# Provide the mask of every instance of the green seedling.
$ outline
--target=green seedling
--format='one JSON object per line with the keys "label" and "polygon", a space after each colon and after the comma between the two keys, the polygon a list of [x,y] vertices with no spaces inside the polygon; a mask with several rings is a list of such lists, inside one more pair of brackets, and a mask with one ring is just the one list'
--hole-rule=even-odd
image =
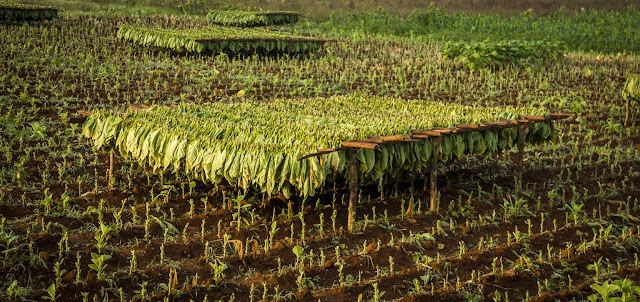
{"label": "green seedling", "polygon": [[99,255],[95,253],[91,253],[91,258],[92,264],[89,264],[89,268],[94,270],[96,271],[98,280],[103,280],[107,277],[104,274],[104,270],[106,269],[107,265],[108,264],[104,263],[113,257],[110,255]]}

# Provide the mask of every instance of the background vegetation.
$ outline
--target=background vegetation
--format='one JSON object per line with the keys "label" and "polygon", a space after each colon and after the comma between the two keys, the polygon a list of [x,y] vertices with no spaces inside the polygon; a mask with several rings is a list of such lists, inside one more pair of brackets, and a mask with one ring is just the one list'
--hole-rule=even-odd
{"label": "background vegetation", "polygon": [[[625,6],[614,12],[595,11],[575,12],[576,6],[555,14],[499,11],[508,18],[479,15],[450,6],[400,12],[407,2],[346,2],[332,8],[336,13],[296,26],[296,30],[332,36],[337,40],[310,56],[270,56],[180,55],[115,39],[117,27],[125,24],[182,29],[208,26],[201,12],[207,3],[50,1],[68,8],[57,20],[41,22],[5,22],[0,29],[0,190],[0,300],[113,301],[255,301],[260,300],[361,301],[578,301],[636,297],[640,278],[638,254],[640,250],[640,131],[636,102],[627,127],[623,126],[625,105],[621,92],[626,78],[640,69],[640,60],[633,50],[638,10]],[[342,182],[327,186],[316,196],[306,199],[264,195],[222,183],[204,183],[176,169],[161,172],[142,164],[95,150],[83,136],[77,118],[79,110],[126,109],[129,105],[259,101],[310,97],[362,93],[401,98],[483,106],[528,105],[555,112],[576,111],[577,120],[558,123],[556,140],[541,147],[526,147],[523,180],[514,179],[514,152],[470,157],[438,168],[438,211],[426,211],[429,185],[424,170],[385,178],[380,184],[362,183],[354,233],[346,232],[348,190]],[[493,57],[489,68],[470,69],[464,61],[444,58],[440,41],[483,40],[475,50],[481,52],[498,44],[484,39],[505,39],[514,31],[520,40],[551,36],[575,50],[545,57],[551,47],[532,45],[541,58]],[[295,8],[307,12],[323,2],[261,2],[266,9]],[[558,32],[573,27],[594,32],[579,40]],[[109,165],[114,162],[113,177],[109,175]],[[546,27],[530,30],[527,24]],[[508,46],[518,49],[523,41]]]}

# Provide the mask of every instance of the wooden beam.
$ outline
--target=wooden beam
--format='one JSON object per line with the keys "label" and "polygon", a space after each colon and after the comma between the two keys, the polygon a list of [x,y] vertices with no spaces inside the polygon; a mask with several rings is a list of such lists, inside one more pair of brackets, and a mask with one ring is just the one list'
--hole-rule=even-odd
{"label": "wooden beam", "polygon": [[356,208],[358,199],[358,174],[356,162],[356,149],[351,149],[350,152],[349,169],[350,181],[349,190],[350,190],[348,214],[348,222],[347,226],[349,232],[353,232],[353,227],[355,223]]}
{"label": "wooden beam", "polygon": [[419,134],[415,134],[411,136],[416,139],[427,138],[438,137],[441,135],[435,136]]}
{"label": "wooden beam", "polygon": [[351,149],[347,147],[337,147],[335,148],[323,148],[316,150],[319,152],[332,152],[337,151]]}
{"label": "wooden beam", "polygon": [[336,151],[343,150],[351,149],[352,148],[342,147],[337,147],[339,148],[334,148],[318,149],[318,152],[305,155],[297,159],[299,161],[300,161],[307,158],[318,156],[325,154],[331,153]]}
{"label": "wooden beam", "polygon": [[478,124],[461,124],[456,126],[458,127],[456,128],[467,129],[479,129],[483,127],[482,125]]}
{"label": "wooden beam", "polygon": [[540,121],[544,121],[548,119],[544,116],[534,115],[519,115],[519,119],[529,120]]}
{"label": "wooden beam", "polygon": [[445,128],[437,127],[432,129],[439,132],[442,134],[453,134],[458,132],[460,130],[456,128]]}
{"label": "wooden beam", "polygon": [[85,116],[90,116],[92,113],[90,111],[82,110],[77,110],[77,112]]}
{"label": "wooden beam", "polygon": [[371,143],[360,141],[344,141],[346,142],[342,142],[342,146],[347,147],[359,148],[374,149],[378,149],[379,147],[379,145],[375,143]]}
{"label": "wooden beam", "polygon": [[413,138],[414,137],[416,137],[415,135],[427,136],[430,137],[441,136],[441,134],[439,131],[431,130],[412,130],[412,134],[414,134]]}

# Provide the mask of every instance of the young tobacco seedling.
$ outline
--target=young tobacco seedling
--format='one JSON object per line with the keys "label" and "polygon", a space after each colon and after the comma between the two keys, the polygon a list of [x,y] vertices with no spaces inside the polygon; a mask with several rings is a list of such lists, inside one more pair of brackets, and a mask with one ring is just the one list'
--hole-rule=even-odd
{"label": "young tobacco seedling", "polygon": [[104,280],[106,277],[103,273],[107,266],[106,261],[112,258],[112,256],[110,255],[99,255],[95,253],[91,253],[91,258],[92,264],[89,264],[89,268],[94,270],[97,272],[97,276],[98,280]]}

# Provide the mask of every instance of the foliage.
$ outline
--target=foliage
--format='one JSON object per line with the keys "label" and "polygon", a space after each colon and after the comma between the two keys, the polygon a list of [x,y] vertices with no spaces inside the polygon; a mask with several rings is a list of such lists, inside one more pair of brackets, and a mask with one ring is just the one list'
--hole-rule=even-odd
{"label": "foliage", "polygon": [[[123,157],[136,159],[142,163],[147,163],[155,169],[184,168],[188,174],[216,183],[223,179],[245,189],[252,187],[270,195],[282,192],[289,197],[294,188],[303,196],[311,196],[328,181],[346,177],[349,152],[343,150],[300,161],[296,159],[319,148],[339,147],[343,141],[365,138],[376,135],[406,134],[415,129],[427,130],[438,126],[451,127],[457,125],[516,118],[518,114],[545,112],[541,109],[525,108],[487,108],[423,101],[411,101],[356,95],[339,97],[292,100],[278,100],[271,103],[243,103],[194,105],[182,104],[177,109],[155,106],[147,110],[131,111],[124,117],[107,111],[99,111],[89,117],[83,126],[83,133],[97,148],[114,149]],[[433,139],[429,138],[408,144],[382,145],[380,150],[359,150],[356,154],[360,176],[376,181],[389,172],[394,178],[402,170],[418,170],[429,165],[433,156]],[[445,137],[441,145],[440,160],[451,161],[464,155],[498,152],[514,145],[517,135],[516,127],[478,132],[471,132]],[[550,123],[533,124],[526,140],[533,142],[549,140],[553,130]]]}
{"label": "foliage", "polygon": [[300,14],[295,12],[258,12],[235,10],[210,10],[206,17],[210,22],[227,26],[246,27],[252,27],[289,24],[298,22]]}
{"label": "foliage", "polygon": [[92,264],[88,264],[89,268],[95,270],[97,274],[97,278],[100,280],[104,280],[106,277],[104,274],[104,270],[106,269],[107,265],[105,262],[111,259],[113,257],[110,255],[99,255],[95,253],[91,252],[91,260]]}
{"label": "foliage", "polygon": [[364,33],[380,35],[417,38],[437,42],[459,42],[498,41],[519,39],[532,41],[547,40],[559,41],[565,44],[569,50],[606,52],[608,53],[627,52],[640,53],[640,46],[637,42],[640,37],[640,33],[636,30],[640,25],[640,11],[637,7],[631,6],[623,11],[591,10],[582,10],[573,14],[562,9],[544,16],[535,16],[528,12],[508,17],[497,15],[458,13],[453,14],[433,6],[429,10],[415,11],[406,18],[393,15],[383,10],[378,10],[334,16],[328,21],[317,25],[323,33],[335,32]]}
{"label": "foliage", "polygon": [[58,9],[48,6],[29,5],[7,1],[0,1],[0,20],[28,21],[31,20],[42,20],[44,19],[49,20],[57,18]]}
{"label": "foliage", "polygon": [[[603,130],[607,121],[617,122],[622,114],[621,76],[639,69],[638,55],[605,56],[587,53],[570,53],[562,60],[520,67],[509,63],[496,72],[473,72],[437,55],[438,44],[370,36],[366,39],[342,39],[330,44],[317,56],[269,58],[247,57],[227,59],[198,56],[179,56],[114,43],[115,25],[138,23],[159,28],[193,28],[206,25],[206,21],[187,16],[124,16],[115,10],[108,14],[64,15],[42,27],[33,23],[0,27],[2,34],[0,86],[0,219],[0,241],[1,273],[0,300],[37,301],[56,295],[58,301],[170,300],[219,301],[266,301],[334,299],[370,301],[386,291],[381,300],[432,300],[431,291],[450,300],[528,301],[545,299],[578,300],[596,292],[588,286],[596,282],[627,277],[637,282],[640,204],[636,200],[640,177],[636,126],[613,133]],[[580,109],[581,113],[574,121],[553,122],[559,130],[554,142],[542,147],[525,147],[524,178],[513,183],[515,152],[464,158],[453,165],[438,165],[438,212],[428,211],[428,173],[418,171],[383,177],[378,196],[374,184],[362,177],[354,232],[346,235],[348,191],[340,182],[326,183],[323,192],[303,203],[240,190],[226,183],[211,185],[184,173],[185,162],[176,170],[154,175],[149,167],[116,155],[111,182],[109,155],[92,148],[81,132],[79,109],[95,112],[100,108],[126,108],[129,104],[226,103],[341,94],[364,92],[405,100],[440,100],[447,103],[491,106],[530,104],[558,111]],[[321,119],[350,128],[352,124],[371,125],[378,135],[405,109],[400,106],[382,114],[386,102],[371,102],[376,114],[364,115],[346,104],[342,119]],[[235,196],[246,195],[250,210],[241,209],[243,223],[238,231],[233,222]],[[114,227],[102,253],[97,251],[95,234],[100,222]],[[98,280],[90,252],[113,255]],[[583,205],[578,225],[571,223],[570,210],[562,207],[573,200]],[[294,118],[315,121],[315,111],[296,112]],[[305,100],[307,107],[323,107],[324,98]],[[305,247],[298,266],[291,248]],[[272,127],[274,135],[283,127],[297,127],[291,122]],[[237,114],[236,124],[256,124]],[[173,227],[180,231],[180,236],[171,236]],[[306,137],[315,129],[302,128]],[[438,108],[424,108],[440,116]]]}
{"label": "foliage", "polygon": [[543,59],[557,59],[562,57],[564,53],[564,48],[561,43],[543,40],[537,41],[509,40],[511,41],[486,42],[474,43],[448,43],[440,50],[443,57],[447,59],[454,59],[459,58],[463,65],[471,69],[480,69],[491,66],[500,66],[506,64],[521,64],[524,62]]}
{"label": "foliage", "polygon": [[622,95],[623,99],[630,101],[636,101],[640,100],[640,74],[629,74],[626,78],[625,84],[622,90]]}
{"label": "foliage", "polygon": [[[245,29],[215,26],[197,29],[177,30],[145,28],[132,26],[121,26],[117,33],[117,38],[145,46],[163,48],[178,52],[203,53],[224,53],[228,55],[251,54],[255,51],[262,54],[277,53],[302,54],[317,51],[325,41],[282,32],[271,31],[263,29]],[[199,39],[210,39],[203,41]]]}
{"label": "foliage", "polygon": [[635,286],[633,280],[626,279],[620,280],[614,280],[611,284],[608,280],[600,284],[594,284],[590,287],[595,290],[597,294],[588,295],[588,300],[592,302],[602,301],[605,302],[629,302],[636,301],[640,295],[640,286]]}

